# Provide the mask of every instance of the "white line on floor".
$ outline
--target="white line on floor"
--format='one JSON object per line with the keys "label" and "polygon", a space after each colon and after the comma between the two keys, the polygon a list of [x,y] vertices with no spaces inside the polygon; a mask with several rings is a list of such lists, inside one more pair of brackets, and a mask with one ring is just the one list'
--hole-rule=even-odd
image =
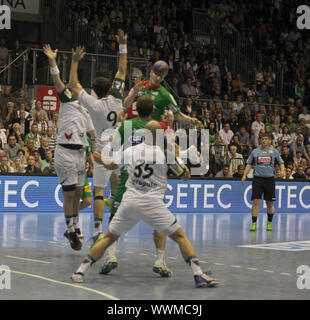
{"label": "white line on floor", "polygon": [[246,269],[256,271],[258,269],[253,267],[249,267]]}
{"label": "white line on floor", "polygon": [[176,258],[174,257],[168,257],[169,259],[176,260]]}
{"label": "white line on floor", "polygon": [[230,265],[230,267],[235,268],[241,268],[241,266],[237,265]]}
{"label": "white line on floor", "polygon": [[270,270],[264,270],[264,272],[270,273],[274,273],[274,271]]}
{"label": "white line on floor", "polygon": [[148,256],[148,254],[142,253],[139,254],[143,256]]}
{"label": "white line on floor", "polygon": [[283,272],[281,273],[280,274],[280,275],[284,275],[288,276],[292,275],[289,273]]}
{"label": "white line on floor", "polygon": [[218,263],[214,263],[215,265],[224,266],[226,264]]}
{"label": "white line on floor", "polygon": [[33,259],[20,257],[6,255],[5,257],[14,259],[28,261],[41,263],[46,264],[50,264],[51,262],[40,260]]}
{"label": "white line on floor", "polygon": [[199,262],[202,263],[206,263],[207,265],[208,261],[206,261],[200,260]]}
{"label": "white line on floor", "polygon": [[[107,297],[108,299],[115,300],[119,300],[119,299],[113,296],[108,294],[101,291],[86,287],[83,286],[70,283],[68,283],[56,280],[42,276],[39,275],[26,273],[13,270],[9,270],[9,272],[17,274],[35,278],[47,281],[58,284],[74,287],[80,289],[87,291],[103,296]],[[1,268],[0,268],[0,270],[5,270]]]}

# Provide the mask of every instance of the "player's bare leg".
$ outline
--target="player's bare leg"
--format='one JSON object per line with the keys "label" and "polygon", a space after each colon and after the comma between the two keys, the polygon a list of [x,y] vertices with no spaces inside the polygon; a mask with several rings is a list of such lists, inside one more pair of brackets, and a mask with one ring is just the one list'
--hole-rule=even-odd
{"label": "player's bare leg", "polygon": [[252,217],[252,224],[250,230],[251,231],[256,231],[256,225],[257,219],[259,212],[259,210],[261,199],[254,199],[251,211]]}
{"label": "player's bare leg", "polygon": [[80,200],[82,195],[83,189],[82,185],[81,187],[76,187],[73,197],[73,205],[72,203],[73,209],[73,222],[75,230],[75,231],[79,236],[80,239],[82,239],[79,224],[79,216],[80,204]]}
{"label": "player's bare leg", "polygon": [[64,197],[63,206],[67,229],[64,235],[69,241],[71,248],[75,250],[81,250],[82,246],[82,245],[76,234],[74,224],[74,215],[75,211],[74,204],[76,188],[74,186],[71,186],[67,187],[63,187],[63,195]]}
{"label": "player's bare leg", "polygon": [[180,228],[168,237],[170,237],[173,240],[179,245],[182,255],[184,259],[190,266],[192,270],[197,287],[211,287],[217,285],[219,282],[215,279],[203,273],[203,271],[201,270],[199,261],[196,256],[196,251],[190,240],[189,240],[187,236],[181,228]]}
{"label": "player's bare leg", "polygon": [[156,273],[160,274],[161,277],[170,277],[172,276],[172,272],[166,265],[164,257],[165,250],[166,246],[166,242],[167,236],[164,234],[155,230],[154,229],[153,237],[156,249],[156,259],[154,263],[153,270]]}
{"label": "player's bare leg", "polygon": [[95,234],[98,233],[102,232],[102,222],[104,211],[104,199],[105,187],[99,187],[95,186],[94,189],[94,230]]}
{"label": "player's bare leg", "polygon": [[118,236],[114,235],[108,231],[106,235],[101,239],[93,245],[93,247],[89,250],[88,254],[84,259],[82,263],[76,271],[71,277],[71,279],[75,282],[83,282],[83,277],[87,271],[90,266],[97,261],[101,259],[108,247],[118,240]]}

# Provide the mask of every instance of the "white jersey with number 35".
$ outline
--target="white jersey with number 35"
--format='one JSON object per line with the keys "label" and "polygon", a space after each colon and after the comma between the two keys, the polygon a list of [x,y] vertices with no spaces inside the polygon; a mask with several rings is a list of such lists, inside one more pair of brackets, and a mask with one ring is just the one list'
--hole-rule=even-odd
{"label": "white jersey with number 35", "polygon": [[149,145],[142,143],[141,144],[128,148],[124,151],[123,156],[124,164],[129,176],[126,185],[127,191],[125,192],[133,197],[137,196],[142,198],[150,196],[154,198],[163,200],[167,185],[167,172],[168,168],[166,162],[165,155],[159,146]]}

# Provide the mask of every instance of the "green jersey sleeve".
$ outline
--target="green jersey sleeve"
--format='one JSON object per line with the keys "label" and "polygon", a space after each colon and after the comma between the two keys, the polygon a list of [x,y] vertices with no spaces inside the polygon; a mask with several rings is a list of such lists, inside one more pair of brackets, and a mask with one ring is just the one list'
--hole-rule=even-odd
{"label": "green jersey sleeve", "polygon": [[116,78],[115,78],[112,84],[111,95],[118,99],[123,99],[125,84],[124,80],[123,80]]}
{"label": "green jersey sleeve", "polygon": [[167,109],[172,111],[174,115],[175,115],[181,112],[179,107],[177,103],[171,93],[167,92],[167,96],[168,104]]}

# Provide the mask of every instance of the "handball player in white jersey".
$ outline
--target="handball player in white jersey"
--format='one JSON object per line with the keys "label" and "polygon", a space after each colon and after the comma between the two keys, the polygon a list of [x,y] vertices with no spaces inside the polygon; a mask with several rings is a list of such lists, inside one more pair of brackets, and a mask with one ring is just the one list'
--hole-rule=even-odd
{"label": "handball player in white jersey", "polygon": [[[106,249],[116,241],[121,235],[126,233],[140,221],[142,220],[153,228],[167,235],[178,244],[184,259],[190,266],[192,270],[196,287],[212,287],[218,284],[217,280],[208,276],[202,272],[199,262],[197,258],[195,249],[180,226],[175,217],[167,208],[163,200],[167,185],[167,172],[169,167],[180,177],[185,180],[191,179],[190,172],[186,166],[179,157],[175,157],[174,163],[170,165],[167,164],[166,157],[161,147],[157,143],[158,134],[157,129],[163,131],[160,125],[157,121],[150,121],[144,128],[149,131],[147,141],[140,144],[126,149],[123,154],[122,161],[129,175],[126,185],[126,189],[120,206],[110,224],[108,233],[92,247],[80,266],[70,278],[75,282],[83,282],[85,273],[90,266],[102,257]],[[118,167],[114,162],[106,165],[105,158],[100,161],[108,168],[112,170]]]}
{"label": "handball player in white jersey", "polygon": [[[80,200],[84,184],[85,164],[85,154],[84,147],[88,145],[87,138],[87,133],[91,133],[94,138],[94,127],[91,119],[87,111],[73,96],[70,90],[65,86],[60,77],[59,70],[57,66],[56,59],[58,50],[53,51],[49,45],[45,45],[43,48],[45,54],[49,60],[50,70],[57,93],[61,102],[58,124],[57,144],[55,152],[55,163],[57,176],[62,187],[64,199],[63,206],[67,229],[64,235],[69,241],[73,250],[81,250],[82,244],[78,237],[79,228],[78,223],[78,215],[80,204]],[[72,74],[70,71],[70,82],[72,79]]]}
{"label": "handball player in white jersey", "polygon": [[[117,115],[123,108],[122,101],[127,68],[127,37],[122,30],[118,30],[118,34],[116,38],[119,44],[120,55],[119,60],[119,67],[113,82],[106,78],[102,77],[97,77],[94,82],[93,87],[98,99],[90,95],[83,89],[78,80],[78,66],[79,62],[84,56],[83,49],[80,53],[79,57],[73,63],[73,80],[70,87],[73,93],[77,95],[79,100],[88,110],[95,126],[96,134],[96,151],[101,152],[105,145],[109,143],[109,139],[113,134],[117,125]],[[111,197],[115,194],[118,182],[118,174],[112,172],[108,170],[102,165],[95,162],[94,167],[94,214],[95,232],[93,237],[94,243],[102,234],[102,221],[104,209],[104,195],[109,179],[111,183]]]}

